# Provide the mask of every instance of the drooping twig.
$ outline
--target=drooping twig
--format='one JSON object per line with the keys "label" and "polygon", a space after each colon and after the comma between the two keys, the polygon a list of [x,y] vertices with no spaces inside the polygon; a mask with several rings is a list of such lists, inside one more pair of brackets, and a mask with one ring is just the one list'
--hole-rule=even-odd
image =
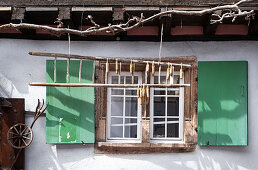
{"label": "drooping twig", "polygon": [[[48,26],[40,25],[25,23],[15,24],[11,23],[2,25],[1,24],[0,29],[12,28],[19,29],[23,28],[28,29],[37,29],[47,31],[51,34],[58,36],[64,34],[71,34],[80,36],[84,36],[91,35],[103,32],[116,34],[116,33],[130,30],[147,23],[151,22],[155,19],[170,14],[183,15],[198,16],[202,16],[206,14],[211,14],[218,19],[211,19],[211,24],[217,23],[221,23],[225,18],[232,18],[232,22],[234,22],[236,18],[244,16],[248,19],[254,16],[254,10],[247,11],[243,11],[239,8],[239,4],[240,5],[247,2],[251,2],[253,0],[243,0],[231,5],[225,5],[199,11],[192,11],[174,10],[170,10],[158,13],[149,17],[145,19],[142,13],[140,17],[134,16],[125,23],[121,24],[116,24],[112,25],[110,24],[105,27],[100,27],[93,19],[91,15],[87,17],[94,26],[82,31],[74,29],[64,28],[55,28]],[[213,13],[220,10],[223,11],[230,11],[220,15]]]}

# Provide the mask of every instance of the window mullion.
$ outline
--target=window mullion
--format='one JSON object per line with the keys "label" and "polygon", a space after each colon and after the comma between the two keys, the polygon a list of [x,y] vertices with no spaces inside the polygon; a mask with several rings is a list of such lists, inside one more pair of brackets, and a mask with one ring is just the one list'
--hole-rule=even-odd
{"label": "window mullion", "polygon": [[125,135],[125,87],[124,89],[124,95],[123,108],[123,138],[126,138],[124,137]]}
{"label": "window mullion", "polygon": [[166,87],[166,91],[165,95],[166,93],[165,98],[165,138],[167,138],[167,89]]}

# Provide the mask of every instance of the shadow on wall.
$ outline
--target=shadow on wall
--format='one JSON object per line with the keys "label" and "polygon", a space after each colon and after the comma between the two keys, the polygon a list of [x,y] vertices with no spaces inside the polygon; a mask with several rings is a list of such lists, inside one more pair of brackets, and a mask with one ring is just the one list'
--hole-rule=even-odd
{"label": "shadow on wall", "polygon": [[18,96],[16,95],[20,96],[22,92],[23,93],[28,93],[28,87],[20,84],[17,82],[15,82],[15,85],[9,78],[4,75],[0,73],[0,96],[3,97],[9,97]]}

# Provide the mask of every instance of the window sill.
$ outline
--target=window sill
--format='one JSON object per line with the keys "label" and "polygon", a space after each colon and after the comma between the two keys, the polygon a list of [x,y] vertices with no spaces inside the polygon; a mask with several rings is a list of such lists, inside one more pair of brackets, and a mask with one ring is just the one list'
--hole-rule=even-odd
{"label": "window sill", "polygon": [[182,143],[184,144],[175,143],[171,144],[167,143],[118,143],[102,142],[99,142],[95,143],[95,153],[98,154],[135,154],[152,153],[181,152],[190,152],[194,151],[196,147],[196,143]]}

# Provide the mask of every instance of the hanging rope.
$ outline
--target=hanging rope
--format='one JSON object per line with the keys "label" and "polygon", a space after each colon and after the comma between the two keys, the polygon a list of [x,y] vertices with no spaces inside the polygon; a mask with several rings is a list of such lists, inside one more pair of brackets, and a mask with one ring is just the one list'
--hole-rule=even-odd
{"label": "hanging rope", "polygon": [[163,23],[161,29],[160,42],[159,55],[159,61],[161,61],[161,53],[162,49],[163,35]]}
{"label": "hanging rope", "polygon": [[[162,23],[161,32],[160,43],[159,56],[159,61],[160,63],[161,61],[161,53],[162,49],[163,35],[163,25]],[[161,69],[161,64],[159,63],[159,73],[158,82],[160,85],[160,81]]]}

